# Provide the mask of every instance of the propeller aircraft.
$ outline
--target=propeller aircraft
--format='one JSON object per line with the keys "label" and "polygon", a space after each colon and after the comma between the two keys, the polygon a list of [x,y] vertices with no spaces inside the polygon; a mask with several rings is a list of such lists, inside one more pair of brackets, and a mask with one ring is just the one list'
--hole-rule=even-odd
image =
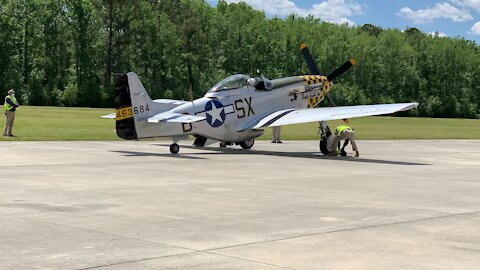
{"label": "propeller aircraft", "polygon": [[[177,154],[180,149],[178,142],[192,135],[196,137],[193,145],[200,147],[219,141],[221,146],[236,144],[245,149],[253,148],[255,138],[263,134],[265,128],[270,127],[312,122],[319,122],[331,120],[351,118],[394,113],[415,108],[419,103],[381,104],[337,107],[330,96],[333,81],[357,63],[353,58],[326,76],[321,76],[305,43],[300,47],[312,75],[287,77],[270,80],[262,76],[252,77],[242,74],[232,75],[216,84],[201,98],[189,101],[162,99],[152,100],[147,93],[138,76],[133,72],[116,77],[116,112],[102,118],[114,118],[116,122],[116,133],[121,139],[134,140],[147,138],[168,137],[174,140],[169,149],[172,154]],[[317,107],[326,96],[333,107]]]}

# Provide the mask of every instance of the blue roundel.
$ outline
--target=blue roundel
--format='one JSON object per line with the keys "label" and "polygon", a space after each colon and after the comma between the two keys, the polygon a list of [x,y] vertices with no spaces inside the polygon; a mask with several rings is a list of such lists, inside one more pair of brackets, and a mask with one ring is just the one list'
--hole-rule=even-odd
{"label": "blue roundel", "polygon": [[225,111],[221,102],[217,100],[211,100],[206,103],[205,107],[206,119],[209,125],[216,128],[222,126],[225,121],[226,117]]}

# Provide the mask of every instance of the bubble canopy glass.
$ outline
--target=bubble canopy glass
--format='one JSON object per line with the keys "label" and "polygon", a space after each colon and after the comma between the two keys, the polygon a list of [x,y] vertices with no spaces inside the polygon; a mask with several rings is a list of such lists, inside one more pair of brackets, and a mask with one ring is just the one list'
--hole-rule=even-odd
{"label": "bubble canopy glass", "polygon": [[209,93],[229,90],[241,88],[248,87],[250,86],[247,81],[250,77],[246,75],[240,74],[236,74],[238,75],[233,75],[224,79],[215,85],[208,91]]}

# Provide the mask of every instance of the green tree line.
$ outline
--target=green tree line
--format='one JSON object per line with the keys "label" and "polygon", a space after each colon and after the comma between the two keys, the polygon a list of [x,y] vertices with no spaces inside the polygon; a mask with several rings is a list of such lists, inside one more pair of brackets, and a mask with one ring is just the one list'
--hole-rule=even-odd
{"label": "green tree line", "polygon": [[257,69],[270,78],[308,74],[308,70],[299,51],[299,43],[307,42],[320,70],[325,75],[353,56],[359,64],[335,82],[333,94],[338,104],[345,105],[416,101],[422,103],[418,110],[408,113],[422,116],[478,118],[480,108],[480,54],[478,45],[469,40],[428,35],[414,28],[403,30],[382,28],[372,25],[352,26],[331,24],[316,18],[293,15],[286,18],[270,18],[243,3],[229,4],[220,0],[215,8],[201,0],[0,0],[0,89],[3,93],[10,88],[17,89],[17,95],[22,103],[32,105],[112,107],[114,103],[114,79],[117,74],[134,71],[139,75],[150,95],[155,98],[188,99],[190,86],[195,98],[201,97],[215,83],[230,75],[240,73],[254,75]]}

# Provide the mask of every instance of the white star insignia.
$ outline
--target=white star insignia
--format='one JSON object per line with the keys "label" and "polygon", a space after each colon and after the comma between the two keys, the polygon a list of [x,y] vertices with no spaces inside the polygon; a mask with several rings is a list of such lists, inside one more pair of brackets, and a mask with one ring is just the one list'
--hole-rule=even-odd
{"label": "white star insignia", "polygon": [[223,122],[221,115],[220,115],[223,110],[223,107],[217,108],[214,102],[212,102],[212,109],[206,113],[209,114],[212,118],[212,124],[216,122],[216,120],[220,120],[218,121]]}

